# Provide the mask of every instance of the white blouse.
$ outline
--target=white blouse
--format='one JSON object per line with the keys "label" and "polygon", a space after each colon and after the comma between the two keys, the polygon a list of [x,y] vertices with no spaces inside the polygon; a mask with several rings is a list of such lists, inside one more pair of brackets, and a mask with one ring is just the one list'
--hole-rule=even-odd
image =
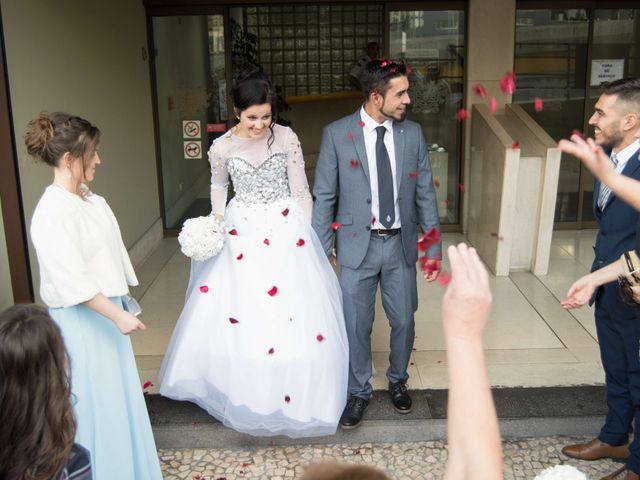
{"label": "white blouse", "polygon": [[37,255],[41,279],[40,292],[42,300],[51,308],[74,306],[89,300],[100,292],[107,297],[121,296],[128,292],[128,285],[138,285],[137,279],[121,237],[121,233],[116,218],[104,198],[91,192],[83,199],[61,187],[52,185],[46,188],[35,209],[31,222],[30,233]]}

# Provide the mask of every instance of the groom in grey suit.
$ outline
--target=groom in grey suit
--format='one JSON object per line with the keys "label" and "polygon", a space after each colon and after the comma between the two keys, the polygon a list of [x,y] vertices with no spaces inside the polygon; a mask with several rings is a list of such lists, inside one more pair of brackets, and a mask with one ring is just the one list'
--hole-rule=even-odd
{"label": "groom in grey suit", "polygon": [[[439,228],[437,202],[425,140],[417,123],[404,120],[409,103],[407,69],[406,64],[377,59],[367,64],[360,78],[365,103],[358,111],[325,127],[315,173],[313,226],[328,257],[339,263],[346,326],[350,347],[349,398],[340,421],[342,428],[354,428],[359,425],[372,393],[371,335],[377,286],[381,286],[382,303],[391,327],[389,366],[387,373],[392,403],[399,413],[410,413],[413,404],[406,388],[407,369],[414,342],[414,313],[417,307],[416,263],[418,259],[417,246],[417,223],[426,231]],[[435,281],[440,271],[441,246],[439,241],[428,249],[424,278],[428,281]]]}

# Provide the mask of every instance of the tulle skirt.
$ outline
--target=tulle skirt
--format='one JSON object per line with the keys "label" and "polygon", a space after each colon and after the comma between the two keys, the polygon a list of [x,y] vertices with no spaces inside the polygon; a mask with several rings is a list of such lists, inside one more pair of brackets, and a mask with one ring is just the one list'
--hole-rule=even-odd
{"label": "tulle skirt", "polygon": [[225,222],[229,231],[224,248],[216,257],[203,262],[193,262],[185,304],[168,347],[160,373],[160,394],[174,399],[193,401],[230,428],[254,435],[265,436],[283,434],[294,438],[334,434],[346,400],[348,373],[348,349],[339,284],[315,233],[299,207],[292,199],[271,204],[244,205],[232,200],[227,207]]}
{"label": "tulle skirt", "polygon": [[[113,322],[84,305],[77,305],[72,307],[49,309],[50,314],[61,329],[71,365],[72,397],[77,423],[76,442],[90,451],[94,480],[161,480],[162,476],[153,435],[129,337],[121,334]],[[123,297],[110,299],[122,307]]]}

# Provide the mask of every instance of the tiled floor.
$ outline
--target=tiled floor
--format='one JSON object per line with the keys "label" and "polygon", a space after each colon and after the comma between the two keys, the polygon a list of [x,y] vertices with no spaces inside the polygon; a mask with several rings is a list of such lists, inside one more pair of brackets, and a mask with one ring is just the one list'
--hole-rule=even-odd
{"label": "tiled floor", "polygon": [[[493,386],[539,386],[593,384],[603,384],[604,377],[599,358],[592,309],[588,307],[569,312],[563,310],[558,304],[573,281],[587,272],[593,257],[592,247],[596,231],[559,231],[554,234],[548,275],[537,277],[528,272],[513,273],[508,277],[491,277],[495,307],[485,334],[486,354],[490,380]],[[135,334],[132,339],[142,381],[151,380],[154,384],[148,392],[157,393],[157,373],[174,325],[181,311],[190,268],[188,259],[180,253],[176,239],[165,239],[144,264],[137,269],[140,283],[133,293],[139,299],[144,311],[141,318],[147,327],[146,331]],[[416,317],[415,351],[411,358],[409,387],[414,389],[427,388],[447,388],[446,360],[440,314],[440,303],[444,288],[436,283],[428,284],[419,278],[419,307]],[[386,388],[385,370],[387,366],[389,329],[381,304],[378,299],[372,342],[374,364],[378,372],[374,377],[374,388]],[[465,240],[461,234],[444,234],[444,246]]]}

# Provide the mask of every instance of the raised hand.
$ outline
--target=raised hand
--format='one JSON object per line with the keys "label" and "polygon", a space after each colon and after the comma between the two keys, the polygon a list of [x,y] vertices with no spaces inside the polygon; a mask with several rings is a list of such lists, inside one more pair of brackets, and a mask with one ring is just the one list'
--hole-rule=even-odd
{"label": "raised hand", "polygon": [[590,138],[584,139],[578,134],[573,134],[570,140],[562,139],[558,144],[559,149],[564,152],[572,155],[580,159],[585,166],[601,181],[607,180],[608,176],[615,172],[613,164],[608,156],[599,145],[596,144],[594,140]]}
{"label": "raised hand", "polygon": [[479,339],[486,324],[492,304],[492,296],[489,284],[489,277],[487,271],[474,248],[470,248],[462,243],[457,246],[450,246],[447,251],[452,272],[452,278],[444,295],[442,305],[445,336],[449,339],[465,339],[472,340]]}

